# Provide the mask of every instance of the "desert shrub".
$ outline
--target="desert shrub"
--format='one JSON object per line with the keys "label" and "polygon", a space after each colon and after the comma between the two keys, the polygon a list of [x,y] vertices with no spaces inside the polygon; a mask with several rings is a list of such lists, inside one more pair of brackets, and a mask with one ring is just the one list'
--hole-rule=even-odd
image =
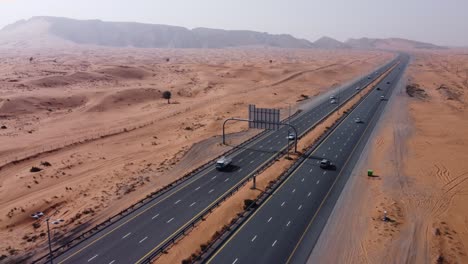
{"label": "desert shrub", "polygon": [[45,162],[41,162],[41,165],[48,167],[53,165],[47,161],[43,161]]}
{"label": "desert shrub", "polygon": [[207,249],[208,245],[206,244],[202,244],[201,246],[200,244],[200,248],[203,252],[204,251]]}
{"label": "desert shrub", "polygon": [[164,91],[162,95],[163,98],[168,100],[168,104],[170,104],[170,100],[172,95],[170,91]]}
{"label": "desert shrub", "polygon": [[252,207],[252,208],[256,206],[254,205],[255,201],[250,199],[246,199],[245,201],[244,199],[244,210],[245,210],[250,207]]}
{"label": "desert shrub", "polygon": [[34,166],[30,169],[30,172],[39,172],[43,169]]}

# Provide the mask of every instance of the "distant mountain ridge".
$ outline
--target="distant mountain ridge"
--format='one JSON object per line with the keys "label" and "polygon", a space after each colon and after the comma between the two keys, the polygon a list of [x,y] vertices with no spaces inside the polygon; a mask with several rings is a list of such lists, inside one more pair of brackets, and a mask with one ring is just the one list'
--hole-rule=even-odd
{"label": "distant mountain ridge", "polygon": [[344,43],[332,38],[325,36],[324,36],[314,42],[313,43],[316,48],[327,49],[347,49],[352,47],[345,43]]}
{"label": "distant mountain ridge", "polygon": [[99,20],[79,20],[66,18],[42,16],[20,21],[4,27],[0,32],[0,47],[26,48],[30,47],[35,48],[73,47],[79,45],[105,46],[110,47],[167,48],[215,48],[250,47],[302,48],[337,49],[373,49],[396,50],[421,49],[442,49],[446,48],[432,44],[398,38],[376,39],[370,38],[350,39],[345,42],[341,42],[332,38],[325,36],[313,42],[303,39],[299,39],[287,34],[274,34],[245,30],[230,30],[203,28],[195,28],[191,30],[183,27],[157,24],[148,24],[132,22],[107,22]]}
{"label": "distant mountain ridge", "polygon": [[41,36],[51,35],[65,41],[80,44],[120,47],[163,48],[220,48],[250,46],[263,46],[285,48],[310,48],[314,45],[307,40],[294,38],[293,36],[286,34],[275,35],[266,33],[244,30],[224,30],[218,29],[196,28],[192,30],[183,27],[154,24],[148,24],[132,22],[106,22],[99,20],[78,20],[66,18],[54,17],[34,17],[28,20],[23,20],[7,26],[3,29],[0,32],[11,32],[29,27],[33,27],[39,23],[48,25],[42,29],[43,31]]}
{"label": "distant mountain ridge", "polygon": [[354,48],[361,49],[446,49],[446,47],[436,45],[429,43],[422,42],[405,39],[399,38],[388,38],[384,39],[368,38],[360,38],[358,39],[348,39],[345,43]]}

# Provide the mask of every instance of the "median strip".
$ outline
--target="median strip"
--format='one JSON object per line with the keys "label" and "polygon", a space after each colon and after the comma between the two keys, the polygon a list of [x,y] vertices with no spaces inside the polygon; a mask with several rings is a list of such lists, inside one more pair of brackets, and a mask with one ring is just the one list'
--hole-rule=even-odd
{"label": "median strip", "polygon": [[[276,162],[257,176],[257,188],[253,190],[250,188],[250,184],[245,185],[219,206],[207,217],[200,223],[192,229],[190,233],[183,238],[177,241],[177,245],[172,247],[170,251],[166,252],[168,254],[161,255],[157,261],[159,263],[175,263],[183,261],[185,256],[193,255],[190,259],[197,257],[197,253],[203,252],[207,247],[207,241],[217,240],[239,216],[245,209],[242,202],[250,200],[252,201],[262,195],[279,177],[282,173],[292,166],[299,156],[292,154],[293,160],[282,159]],[[376,83],[394,67],[392,67],[374,82],[370,84],[365,88],[360,90],[355,96],[330,115],[302,138],[299,142],[298,148],[305,151],[324,136],[347,111],[359,102],[368,91],[374,87]],[[211,239],[207,235],[212,234]]]}

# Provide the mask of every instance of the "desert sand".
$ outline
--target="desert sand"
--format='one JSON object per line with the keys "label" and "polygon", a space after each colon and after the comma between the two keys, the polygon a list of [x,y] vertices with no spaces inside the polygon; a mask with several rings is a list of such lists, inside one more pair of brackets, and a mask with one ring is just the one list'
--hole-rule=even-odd
{"label": "desert sand", "polygon": [[[401,83],[389,105],[386,112],[368,144],[369,148],[363,155],[341,196],[311,256],[309,263],[468,263],[468,161],[468,112],[467,108],[468,96],[468,52],[456,50],[440,52],[422,52],[414,53],[405,80]],[[367,169],[373,169],[378,177],[369,179],[365,174]],[[382,221],[386,210],[390,221]]]}
{"label": "desert sand", "polygon": [[[363,74],[390,59],[393,55],[386,52],[250,49],[199,50],[119,49],[103,49],[96,48],[38,51],[0,50],[0,127],[0,235],[4,241],[0,250],[2,258],[10,259],[44,249],[46,239],[44,225],[37,226],[30,215],[38,210],[58,218],[62,218],[66,221],[52,230],[53,238],[80,232],[105,219],[230,148],[219,144],[222,120],[228,117],[246,117],[248,104],[253,103],[263,107],[287,108],[288,103],[295,105],[304,98],[316,96]],[[231,135],[230,142],[234,145],[259,131],[248,131]],[[244,123],[229,125],[228,132],[233,133],[247,130]],[[168,90],[172,93],[171,104],[161,97],[162,92]],[[39,172],[30,172],[32,167],[40,168]]]}
{"label": "desert sand", "polygon": [[345,112],[349,111],[352,107],[358,103],[362,96],[375,86],[383,77],[380,78],[362,89],[357,95],[342,106],[339,110],[334,112],[321,122],[312,130],[301,138],[298,142],[298,153],[291,153],[290,159],[284,157],[256,176],[257,182],[256,189],[252,189],[252,183],[248,183],[242,187],[224,203],[219,206],[189,233],[172,246],[168,253],[163,255],[156,259],[153,263],[184,263],[183,261],[190,263],[196,259],[201,254],[201,250],[218,238],[240,214],[244,213],[244,201],[248,199],[255,200],[266,190],[268,186],[278,179],[283,173],[297,161],[298,157],[304,153],[332,126],[342,117]]}

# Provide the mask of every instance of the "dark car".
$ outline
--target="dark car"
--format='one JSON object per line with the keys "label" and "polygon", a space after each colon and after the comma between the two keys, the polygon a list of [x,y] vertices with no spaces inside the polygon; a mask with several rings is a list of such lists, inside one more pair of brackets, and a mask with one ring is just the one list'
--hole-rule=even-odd
{"label": "dark car", "polygon": [[330,161],[326,159],[322,159],[320,163],[320,168],[325,169],[327,169],[331,167],[331,163]]}

